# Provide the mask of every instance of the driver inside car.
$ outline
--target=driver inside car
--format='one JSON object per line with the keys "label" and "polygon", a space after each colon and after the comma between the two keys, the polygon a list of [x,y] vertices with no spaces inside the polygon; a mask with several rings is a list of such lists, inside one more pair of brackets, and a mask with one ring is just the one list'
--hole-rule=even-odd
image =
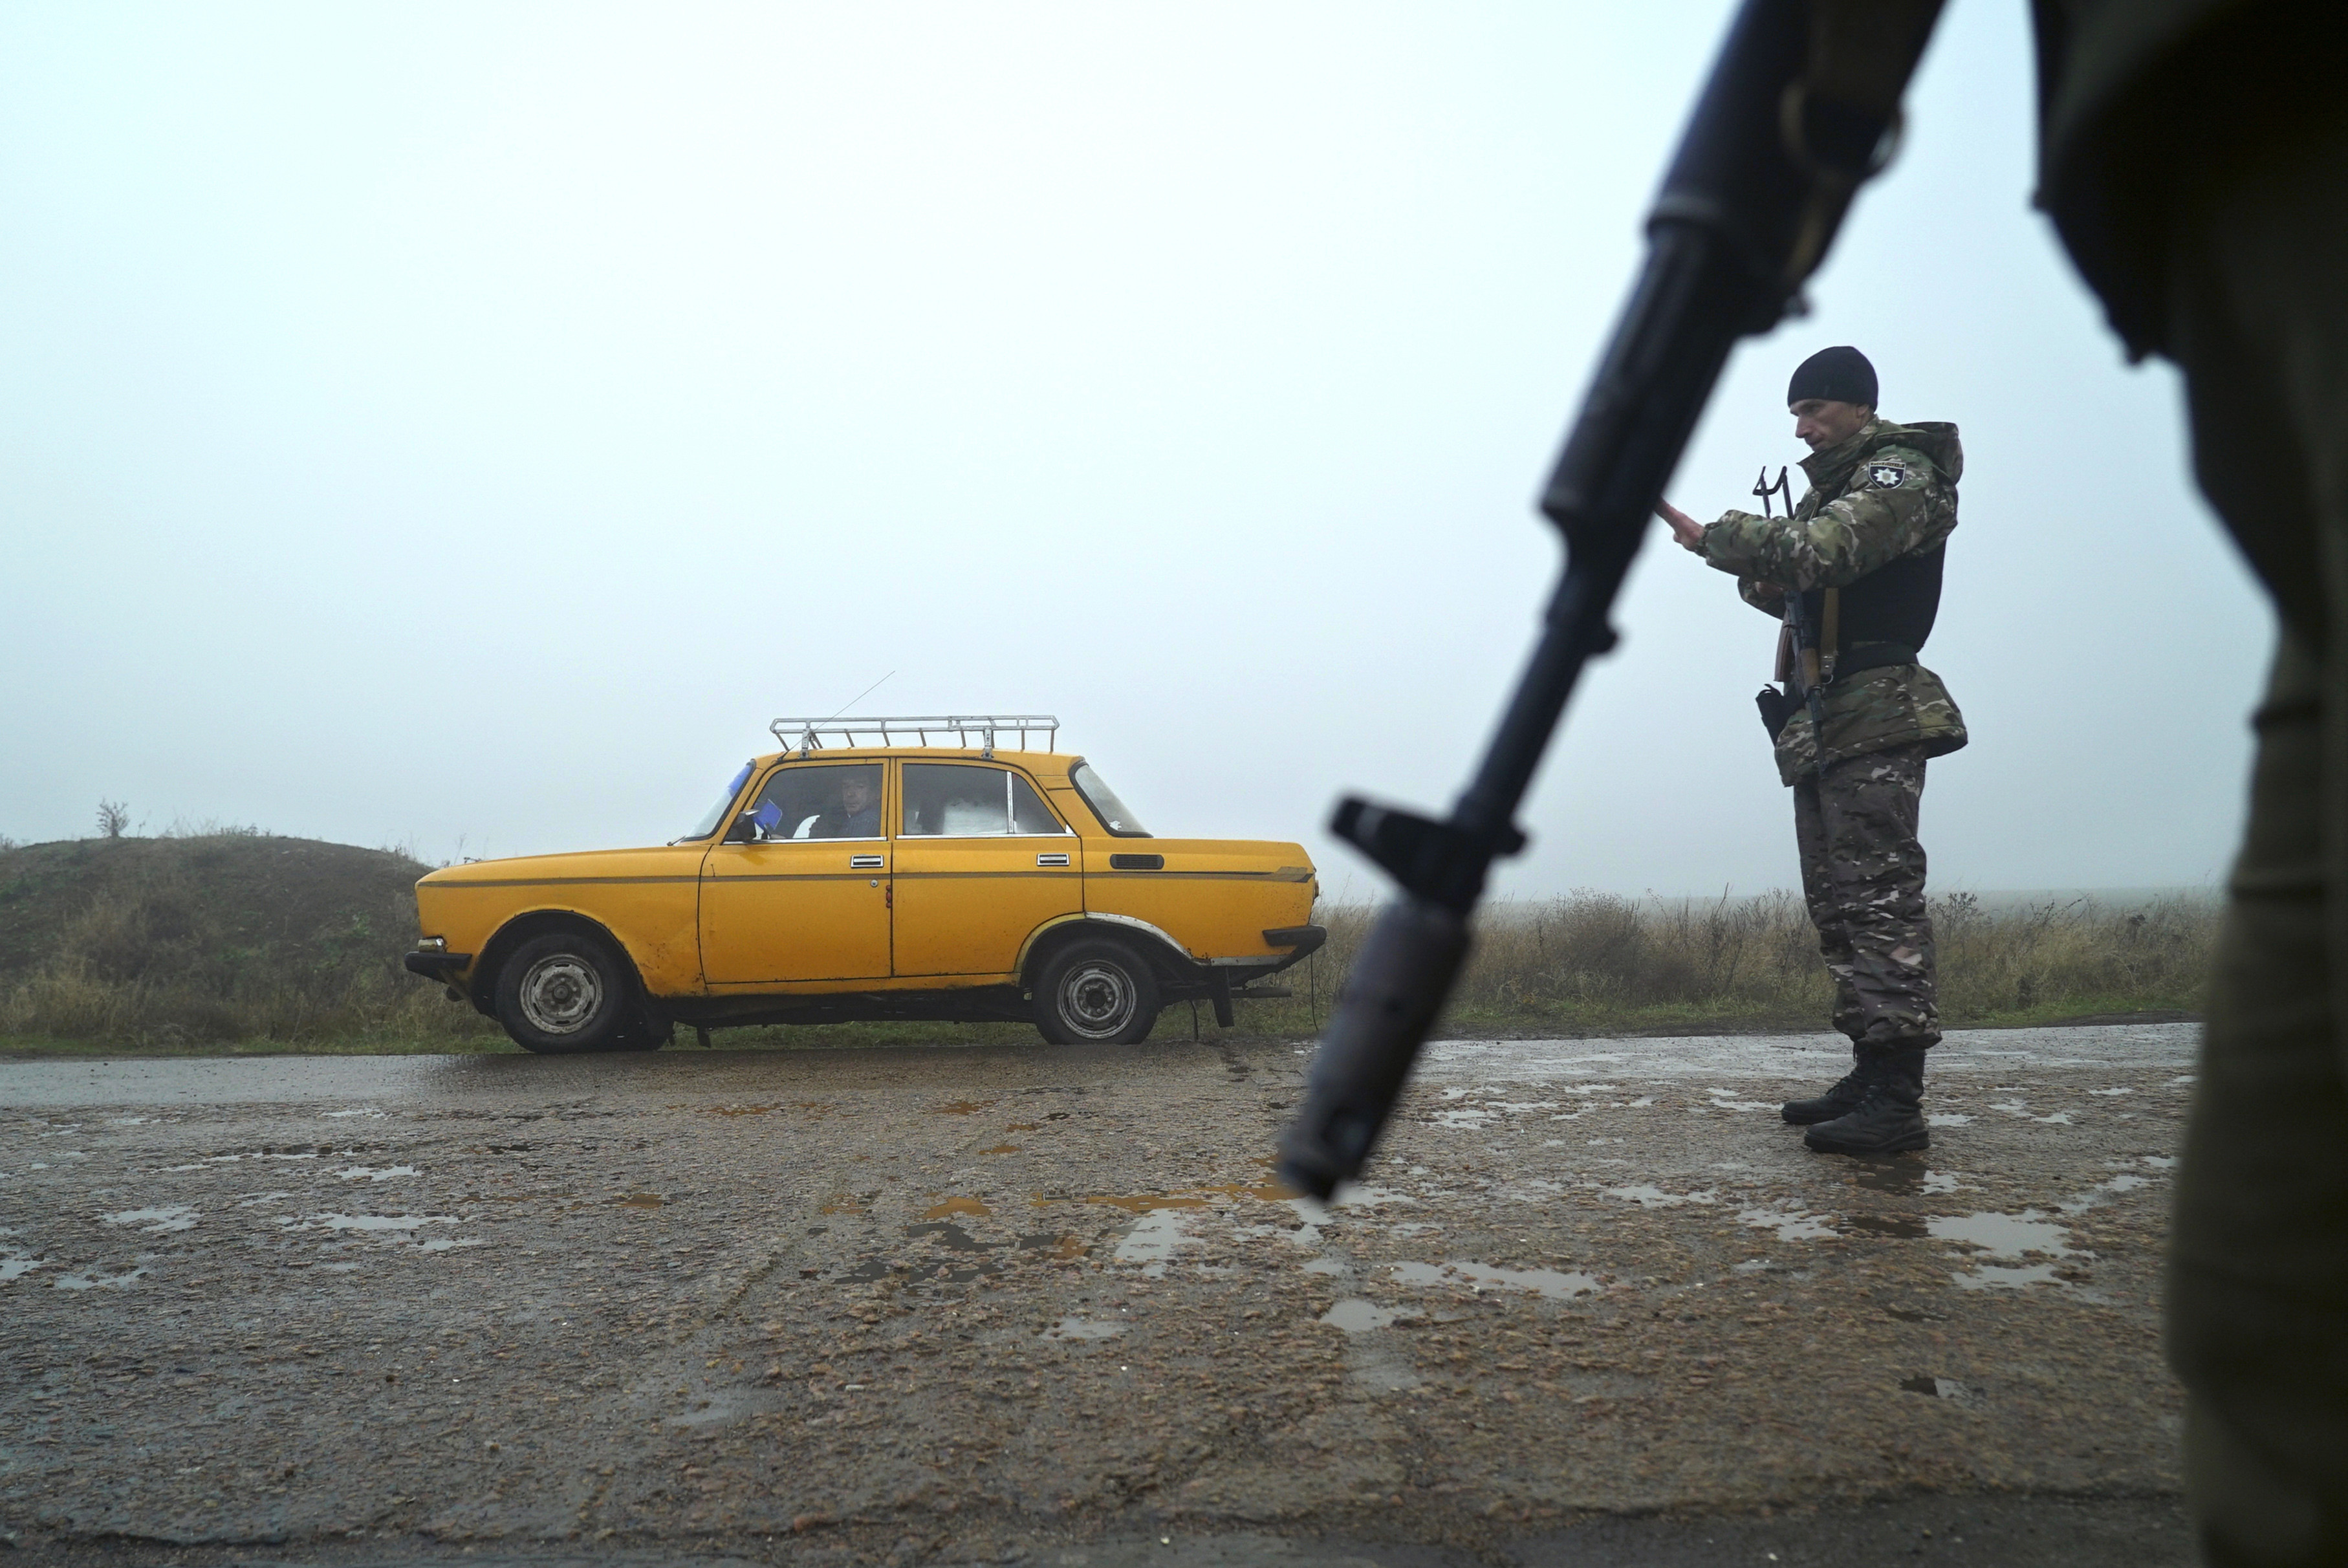
{"label": "driver inside car", "polygon": [[878,769],[842,769],[837,810],[825,811],[813,821],[805,836],[815,838],[879,838],[881,834],[876,775]]}

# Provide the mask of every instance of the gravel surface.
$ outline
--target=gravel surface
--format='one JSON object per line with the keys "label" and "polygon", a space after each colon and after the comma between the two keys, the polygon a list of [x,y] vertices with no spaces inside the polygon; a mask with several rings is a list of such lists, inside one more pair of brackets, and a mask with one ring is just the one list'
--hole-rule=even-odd
{"label": "gravel surface", "polygon": [[1954,1035],[1933,1057],[1934,1150],[1875,1166],[1807,1154],[1775,1104],[1839,1072],[1831,1037],[1453,1043],[1435,1049],[1366,1186],[1324,1212],[1270,1187],[1269,1153],[1308,1058],[1288,1044],[736,1053],[680,1050],[632,1058],[352,1057],[0,1063],[0,1543],[16,1562],[653,1561],[1421,1563],[1879,1562],[1886,1553],[2006,1562],[2188,1562],[2175,1503],[2179,1397],[2157,1355],[2158,1254],[2197,1029],[2169,1025]]}

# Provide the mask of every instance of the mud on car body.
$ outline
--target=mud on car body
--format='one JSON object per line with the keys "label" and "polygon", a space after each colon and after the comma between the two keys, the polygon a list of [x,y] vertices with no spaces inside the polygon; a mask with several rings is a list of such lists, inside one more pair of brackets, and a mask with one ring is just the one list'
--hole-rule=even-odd
{"label": "mud on car body", "polygon": [[1168,1002],[1205,999],[1230,1027],[1234,1000],[1285,994],[1260,983],[1318,949],[1325,934],[1309,921],[1318,885],[1312,861],[1298,843],[1152,837],[1083,758],[1054,750],[1056,719],[1016,716],[775,722],[788,748],[746,763],[696,830],[666,845],[477,861],[435,871],[416,884],[422,938],[405,964],[500,1022],[524,1048],[552,1053],[658,1048],[675,1028],[878,1019],[1028,1019],[1055,1043],[1140,1041]]}

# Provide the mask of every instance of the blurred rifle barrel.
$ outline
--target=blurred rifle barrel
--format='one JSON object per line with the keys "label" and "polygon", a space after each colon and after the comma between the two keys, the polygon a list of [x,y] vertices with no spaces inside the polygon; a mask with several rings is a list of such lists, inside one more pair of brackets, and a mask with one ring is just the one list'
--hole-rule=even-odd
{"label": "blurred rifle barrel", "polygon": [[1859,184],[1884,167],[1898,139],[1900,103],[1942,0],[1745,0],[1692,113],[1647,222],[1648,252],[1550,476],[1540,508],[1563,535],[1568,559],[1536,646],[1471,781],[1442,820],[1349,797],[1336,810],[1332,829],[1383,867],[1400,887],[1354,960],[1315,1058],[1305,1100],[1282,1142],[1280,1174],[1292,1188],[1324,1199],[1364,1165],[1468,956],[1472,916],[1494,860],[1525,846],[1513,817],[1587,661],[1616,645],[1610,613],[1658,500],[1738,337],[1768,332],[1787,315],[1828,249]]}

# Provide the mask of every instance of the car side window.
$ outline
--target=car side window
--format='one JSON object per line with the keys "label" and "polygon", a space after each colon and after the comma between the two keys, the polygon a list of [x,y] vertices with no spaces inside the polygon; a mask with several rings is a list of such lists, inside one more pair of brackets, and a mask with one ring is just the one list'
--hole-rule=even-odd
{"label": "car side window", "polygon": [[1026,779],[1009,769],[974,765],[906,763],[902,769],[904,794],[902,835],[911,837],[1057,836],[1067,833]]}
{"label": "car side window", "polygon": [[766,839],[877,839],[882,836],[880,808],[883,767],[875,764],[786,765],[768,778],[749,813]]}

